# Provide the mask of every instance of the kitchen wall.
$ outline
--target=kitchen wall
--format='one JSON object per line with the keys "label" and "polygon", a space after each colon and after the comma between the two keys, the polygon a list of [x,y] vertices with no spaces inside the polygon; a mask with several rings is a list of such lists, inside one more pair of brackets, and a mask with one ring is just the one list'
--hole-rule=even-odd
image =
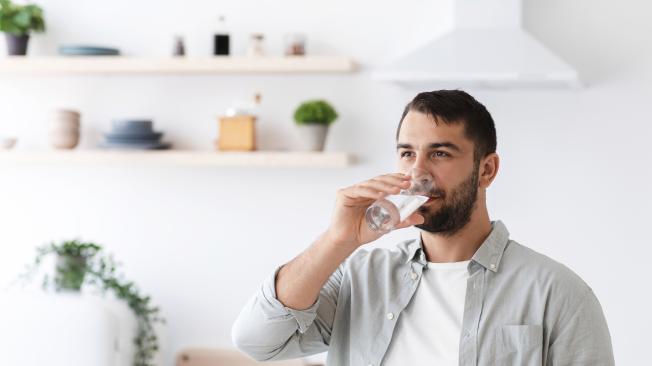
{"label": "kitchen wall", "polygon": [[[360,163],[346,169],[279,169],[124,166],[1,166],[0,183],[0,285],[9,282],[33,256],[34,247],[49,241],[76,237],[101,243],[123,262],[126,273],[159,303],[168,322],[162,334],[164,365],[172,365],[175,353],[187,346],[230,346],[230,327],[240,308],[276,266],[300,253],[327,226],[336,189],[394,169],[393,135],[403,106],[417,92],[371,80],[367,71],[442,33],[449,25],[450,1],[405,0],[401,2],[349,1],[185,1],[101,1],[41,0],[49,27],[47,34],[35,36],[29,50],[31,55],[54,54],[59,43],[98,43],[117,46],[129,55],[162,56],[171,53],[173,33],[185,34],[189,56],[208,56],[213,22],[219,14],[227,14],[236,53],[244,52],[249,32],[265,32],[269,53],[280,54],[282,34],[296,30],[308,34],[308,53],[349,55],[361,63],[361,72],[352,75],[306,76],[142,76],[25,78],[0,77],[0,134],[16,134],[20,139],[17,149],[46,149],[49,112],[57,107],[72,107],[82,111],[83,140],[80,148],[94,148],[113,117],[150,116],[179,149],[211,149],[217,131],[215,118],[234,101],[261,92],[260,144],[267,149],[292,148],[296,142],[292,120],[293,108],[304,99],[323,96],[334,104],[341,116],[331,130],[326,150],[352,152]],[[651,242],[646,229],[652,208],[649,140],[652,136],[649,106],[652,93],[652,25],[643,17],[652,11],[651,3],[640,1],[526,1],[524,5],[526,28],[580,71],[588,87],[570,91],[502,91],[468,90],[491,110],[497,125],[501,171],[488,193],[491,218],[503,220],[516,240],[571,267],[595,290],[609,322],[618,365],[636,365],[645,360],[652,301],[646,281]],[[389,234],[373,245],[388,247],[416,233],[410,229]]]}

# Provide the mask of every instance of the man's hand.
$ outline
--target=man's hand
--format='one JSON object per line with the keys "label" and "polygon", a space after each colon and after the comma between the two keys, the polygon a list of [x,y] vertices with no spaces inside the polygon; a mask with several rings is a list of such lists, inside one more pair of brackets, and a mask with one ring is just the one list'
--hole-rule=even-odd
{"label": "man's hand", "polygon": [[[365,213],[367,208],[378,199],[391,194],[398,194],[401,190],[410,187],[410,177],[402,174],[386,174],[338,191],[335,208],[331,223],[327,231],[320,235],[310,247],[295,258],[280,268],[275,281],[277,299],[285,306],[299,310],[307,309],[315,303],[323,286],[337,268],[357,247],[375,240],[384,235],[370,229],[365,220]],[[423,223],[424,219],[420,214],[414,213],[397,226],[397,229]]]}
{"label": "man's hand", "polygon": [[[365,210],[378,199],[389,195],[398,194],[401,190],[409,187],[411,176],[399,173],[382,175],[346,188],[340,189],[337,194],[335,207],[330,226],[324,235],[331,241],[340,245],[356,248],[379,238],[384,235],[369,228],[365,220]],[[415,212],[398,225],[396,229],[403,228],[423,223],[424,219],[421,215]]]}

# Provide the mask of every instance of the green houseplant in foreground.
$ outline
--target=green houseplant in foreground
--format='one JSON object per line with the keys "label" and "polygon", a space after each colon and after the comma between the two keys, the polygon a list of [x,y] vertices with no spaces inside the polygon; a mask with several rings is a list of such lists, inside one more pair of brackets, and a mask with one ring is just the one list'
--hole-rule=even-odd
{"label": "green houseplant in foreground", "polygon": [[7,42],[9,55],[26,55],[30,31],[41,32],[45,31],[45,24],[43,16],[43,10],[37,5],[33,4],[21,5],[12,3],[11,0],[0,0],[0,31],[5,33]]}
{"label": "green houseplant in foreground", "polygon": [[46,257],[53,255],[57,261],[53,281],[46,274],[42,281],[42,288],[47,289],[51,288],[58,292],[81,292],[85,286],[94,287],[104,293],[108,291],[112,292],[116,298],[125,302],[136,316],[138,327],[137,335],[134,341],[136,348],[134,362],[134,366],[153,366],[153,358],[158,349],[158,340],[154,327],[154,323],[164,323],[164,319],[159,316],[160,309],[150,304],[150,297],[144,295],[138,290],[133,282],[124,280],[124,276],[116,271],[119,265],[114,261],[113,257],[104,253],[100,245],[72,240],[57,244],[53,243],[37,248],[37,254],[33,264],[22,278],[27,280],[31,278]]}
{"label": "green houseplant in foreground", "polygon": [[294,119],[301,135],[302,149],[312,151],[321,151],[323,150],[329,126],[339,117],[334,108],[327,102],[323,100],[310,100],[304,102],[297,107],[294,114]]}

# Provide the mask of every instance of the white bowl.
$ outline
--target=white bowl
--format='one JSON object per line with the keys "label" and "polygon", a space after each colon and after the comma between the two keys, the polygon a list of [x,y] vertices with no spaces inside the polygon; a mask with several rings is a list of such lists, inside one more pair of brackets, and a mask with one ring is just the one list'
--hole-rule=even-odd
{"label": "white bowl", "polygon": [[0,137],[0,149],[8,150],[12,148],[13,148],[17,141],[17,139],[12,137]]}

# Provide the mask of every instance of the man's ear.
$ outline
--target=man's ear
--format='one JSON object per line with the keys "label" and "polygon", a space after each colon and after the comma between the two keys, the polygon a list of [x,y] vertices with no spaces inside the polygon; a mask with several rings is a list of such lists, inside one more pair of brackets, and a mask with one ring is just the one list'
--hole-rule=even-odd
{"label": "man's ear", "polygon": [[483,188],[488,188],[491,184],[495,178],[498,172],[500,160],[498,155],[495,153],[491,153],[480,160],[479,173],[479,186]]}

